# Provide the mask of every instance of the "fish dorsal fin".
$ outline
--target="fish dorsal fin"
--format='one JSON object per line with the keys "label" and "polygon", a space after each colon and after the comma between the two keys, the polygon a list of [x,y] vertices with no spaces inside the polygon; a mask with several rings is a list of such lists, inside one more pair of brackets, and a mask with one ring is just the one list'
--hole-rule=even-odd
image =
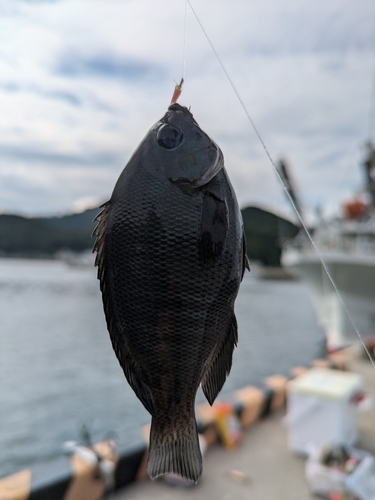
{"label": "fish dorsal fin", "polygon": [[98,268],[98,278],[102,284],[103,273],[104,263],[104,254],[105,234],[107,226],[107,221],[110,207],[110,203],[109,201],[100,206],[101,210],[94,220],[98,222],[92,234],[93,237],[97,237],[93,248],[93,252],[96,252],[95,264]]}
{"label": "fish dorsal fin", "polygon": [[92,235],[97,237],[92,251],[97,253],[95,263],[98,268],[98,277],[102,294],[103,305],[108,329],[114,350],[126,377],[130,385],[144,406],[151,415],[155,414],[151,391],[147,385],[143,381],[132,358],[129,354],[126,345],[123,334],[118,330],[115,312],[113,309],[113,299],[111,295],[110,289],[107,285],[108,277],[108,267],[106,263],[107,258],[106,245],[108,237],[109,216],[111,208],[111,203],[107,202],[101,206],[102,210],[95,219],[98,223]]}

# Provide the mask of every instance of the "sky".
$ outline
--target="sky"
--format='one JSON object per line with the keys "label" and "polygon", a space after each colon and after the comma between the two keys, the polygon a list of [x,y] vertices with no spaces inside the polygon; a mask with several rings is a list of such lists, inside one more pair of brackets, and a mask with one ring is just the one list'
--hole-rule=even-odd
{"label": "sky", "polygon": [[[132,153],[153,124],[163,116],[169,104],[175,83],[185,74],[185,83],[179,103],[188,106],[202,129],[216,141],[223,151],[227,170],[241,206],[256,205],[293,216],[271,162],[186,0],[0,0],[0,213],[16,213],[24,215],[60,215],[99,205],[110,197],[115,182]],[[311,218],[317,206],[332,214],[345,200],[361,192],[363,181],[361,165],[364,143],[374,131],[370,116],[374,108],[375,66],[375,1],[365,0],[189,0],[274,162],[283,157],[288,163],[303,206]]]}

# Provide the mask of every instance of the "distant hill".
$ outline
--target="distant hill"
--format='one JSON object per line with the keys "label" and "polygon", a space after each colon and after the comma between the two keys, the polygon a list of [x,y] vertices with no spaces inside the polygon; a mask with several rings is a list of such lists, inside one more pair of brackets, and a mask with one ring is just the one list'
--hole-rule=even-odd
{"label": "distant hill", "polygon": [[68,249],[74,251],[80,251],[93,247],[93,241],[91,235],[95,225],[92,221],[100,210],[96,208],[87,210],[82,213],[69,215],[61,217],[41,218],[27,218],[16,215],[4,214],[0,215],[0,253],[7,255],[21,255],[30,256],[51,255],[62,249]]}
{"label": "distant hill", "polygon": [[[16,255],[34,257],[52,255],[61,250],[69,250],[77,252],[92,248],[94,241],[91,235],[95,226],[93,220],[99,212],[99,208],[93,208],[82,213],[50,218],[26,218],[18,215],[0,214],[0,255]],[[292,223],[274,214],[256,207],[246,207],[242,212],[247,244],[247,251],[250,259],[259,261],[266,266],[280,266],[280,261],[282,250],[282,245],[285,240],[295,237],[299,229]]]}

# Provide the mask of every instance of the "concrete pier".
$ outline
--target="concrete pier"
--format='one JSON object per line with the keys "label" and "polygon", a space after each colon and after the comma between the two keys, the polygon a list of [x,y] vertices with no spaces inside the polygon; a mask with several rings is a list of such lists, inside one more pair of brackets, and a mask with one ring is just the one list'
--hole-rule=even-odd
{"label": "concrete pier", "polygon": [[[178,499],[203,500],[310,500],[316,497],[309,492],[305,478],[305,460],[289,451],[287,445],[287,430],[282,421],[285,414],[285,409],[273,413],[253,425],[245,432],[242,444],[231,452],[217,444],[209,448],[204,458],[204,469],[200,484],[186,490],[175,488],[165,484],[162,480],[151,481],[147,479],[140,480],[109,496],[110,500],[174,500]],[[375,455],[375,405],[369,410],[358,415],[359,440],[356,446]],[[375,403],[375,368],[367,359],[355,358],[348,363],[349,370],[362,374],[365,381],[365,390],[369,392]]]}

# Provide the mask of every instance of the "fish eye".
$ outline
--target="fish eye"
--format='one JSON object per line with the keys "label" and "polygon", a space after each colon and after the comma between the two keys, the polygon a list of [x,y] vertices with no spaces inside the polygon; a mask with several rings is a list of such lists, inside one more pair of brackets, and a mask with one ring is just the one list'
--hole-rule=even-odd
{"label": "fish eye", "polygon": [[168,124],[164,124],[159,130],[157,136],[157,140],[159,145],[164,149],[171,150],[176,148],[182,143],[183,135],[181,131],[175,127]]}

